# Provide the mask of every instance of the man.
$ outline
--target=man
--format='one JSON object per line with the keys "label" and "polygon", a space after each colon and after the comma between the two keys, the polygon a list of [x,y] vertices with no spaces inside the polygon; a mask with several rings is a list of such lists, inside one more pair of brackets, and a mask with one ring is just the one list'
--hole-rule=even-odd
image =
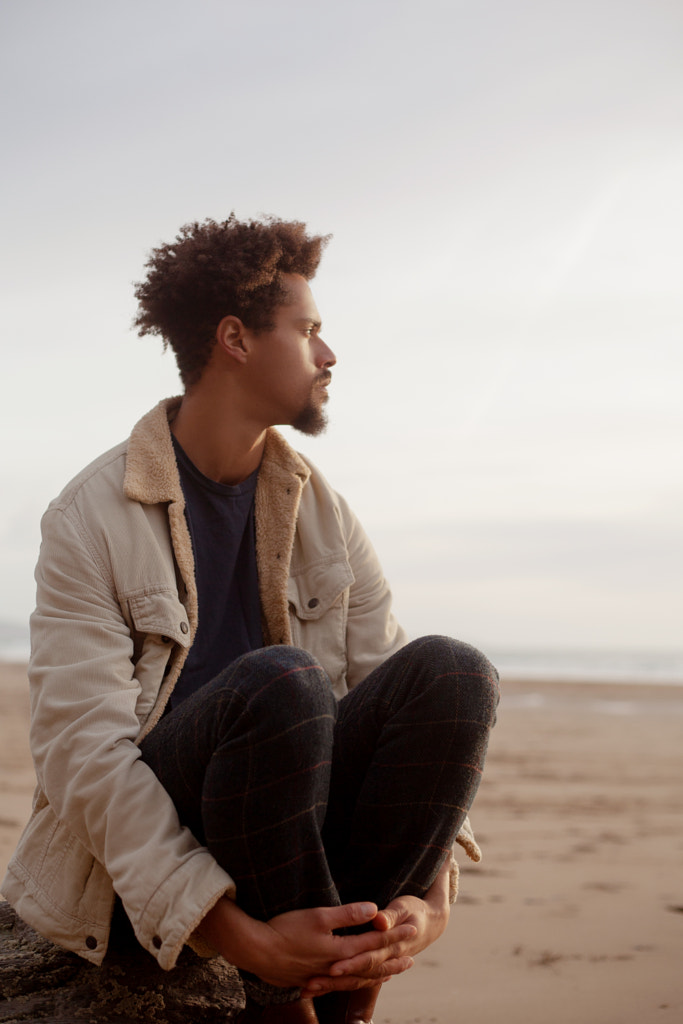
{"label": "man", "polygon": [[137,286],[139,332],[159,334],[174,350],[185,389],[182,398],[163,402],[139,422],[128,441],[96,460],[66,487],[45,513],[32,628],[31,741],[39,784],[32,817],[10,865],[2,891],[31,926],[97,964],[105,956],[111,927],[119,938],[126,930],[168,970],[186,942],[202,955],[220,954],[240,968],[248,997],[243,1021],[368,1022],[382,981],[405,970],[445,929],[458,866],[449,854],[456,837],[475,860],[480,856],[465,819],[480,779],[496,698],[496,672],[477,650],[446,638],[430,637],[409,644],[391,614],[389,590],[369,542],[347,505],[308,461],[293,451],[272,426],[287,423],[310,435],[322,431],[334,355],[321,337],[321,321],[309,286],[327,238],[306,235],[305,224],[270,219],[242,224],[232,216],[225,222],[187,225],[174,242],[152,252],[146,280]]}

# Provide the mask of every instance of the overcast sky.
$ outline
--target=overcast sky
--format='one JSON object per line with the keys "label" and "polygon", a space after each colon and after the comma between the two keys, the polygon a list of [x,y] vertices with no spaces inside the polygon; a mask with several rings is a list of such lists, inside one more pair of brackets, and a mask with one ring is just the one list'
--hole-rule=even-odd
{"label": "overcast sky", "polygon": [[154,338],[139,339],[129,327],[135,312],[132,282],[141,278],[146,254],[187,221],[273,213],[334,235],[313,287],[328,342],[337,354],[327,435],[295,441],[353,503],[376,544],[408,630],[447,632],[483,646],[681,648],[683,544],[683,344],[683,4],[678,0],[461,0],[307,2],[174,0],[7,0],[0,8],[3,396],[0,465],[5,497],[0,510],[0,619],[22,622],[32,609],[39,517],[47,503],[82,465],[126,436],[136,420],[161,397],[180,390],[172,359]]}

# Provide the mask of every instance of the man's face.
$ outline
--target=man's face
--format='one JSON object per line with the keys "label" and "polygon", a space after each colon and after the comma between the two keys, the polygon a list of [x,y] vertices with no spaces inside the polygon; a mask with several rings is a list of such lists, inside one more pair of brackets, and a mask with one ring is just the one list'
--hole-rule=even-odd
{"label": "man's face", "polygon": [[337,362],[334,354],[320,337],[321,320],[307,281],[299,275],[284,275],[284,282],[289,292],[289,302],[276,307],[273,316],[274,328],[256,333],[250,332],[252,343],[252,364],[255,404],[268,425],[287,424],[306,434],[315,435],[323,431],[327,423],[324,406],[328,398],[326,386],[331,379],[331,368]]}

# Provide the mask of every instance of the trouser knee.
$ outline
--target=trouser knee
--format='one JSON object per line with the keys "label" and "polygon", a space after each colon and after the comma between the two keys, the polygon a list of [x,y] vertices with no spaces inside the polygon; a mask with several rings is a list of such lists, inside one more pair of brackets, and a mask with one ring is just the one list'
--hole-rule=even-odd
{"label": "trouser knee", "polygon": [[290,646],[279,645],[262,648],[245,654],[229,666],[215,681],[219,690],[224,688],[238,698],[254,717],[261,717],[275,721],[280,729],[287,729],[289,724],[298,724],[303,720],[329,716],[335,718],[337,704],[327,675],[315,658],[306,651]]}
{"label": "trouser knee", "polygon": [[400,652],[410,659],[418,670],[424,672],[429,680],[428,687],[432,701],[444,707],[456,705],[461,715],[466,713],[483,725],[494,726],[499,698],[498,672],[482,652],[469,644],[446,636],[434,635],[415,640]]}

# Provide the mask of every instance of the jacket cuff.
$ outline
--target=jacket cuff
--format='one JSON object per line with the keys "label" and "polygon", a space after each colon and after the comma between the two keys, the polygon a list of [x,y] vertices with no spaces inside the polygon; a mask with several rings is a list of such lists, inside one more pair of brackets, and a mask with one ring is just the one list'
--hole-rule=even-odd
{"label": "jacket cuff", "polygon": [[456,838],[456,842],[464,848],[470,859],[477,863],[481,861],[482,857],[482,852],[475,838],[471,824],[468,817],[466,817]]}
{"label": "jacket cuff", "polygon": [[[464,848],[471,860],[478,863],[482,858],[482,852],[475,838],[469,818],[467,815],[456,838],[456,843]],[[450,853],[449,898],[451,906],[455,903],[458,895],[459,875],[459,867],[455,857],[455,843]]]}
{"label": "jacket cuff", "polygon": [[184,945],[188,942],[201,956],[215,955],[215,951],[195,934],[202,920],[223,895],[235,897],[235,885],[230,875],[221,868],[207,850],[202,848],[180,866],[156,891],[148,902],[135,928],[138,942],[156,958],[162,969],[169,970],[173,968]]}
{"label": "jacket cuff", "polygon": [[459,881],[459,867],[455,857],[454,850],[451,850],[450,857],[449,891],[449,904],[453,905],[456,901],[458,893]]}

